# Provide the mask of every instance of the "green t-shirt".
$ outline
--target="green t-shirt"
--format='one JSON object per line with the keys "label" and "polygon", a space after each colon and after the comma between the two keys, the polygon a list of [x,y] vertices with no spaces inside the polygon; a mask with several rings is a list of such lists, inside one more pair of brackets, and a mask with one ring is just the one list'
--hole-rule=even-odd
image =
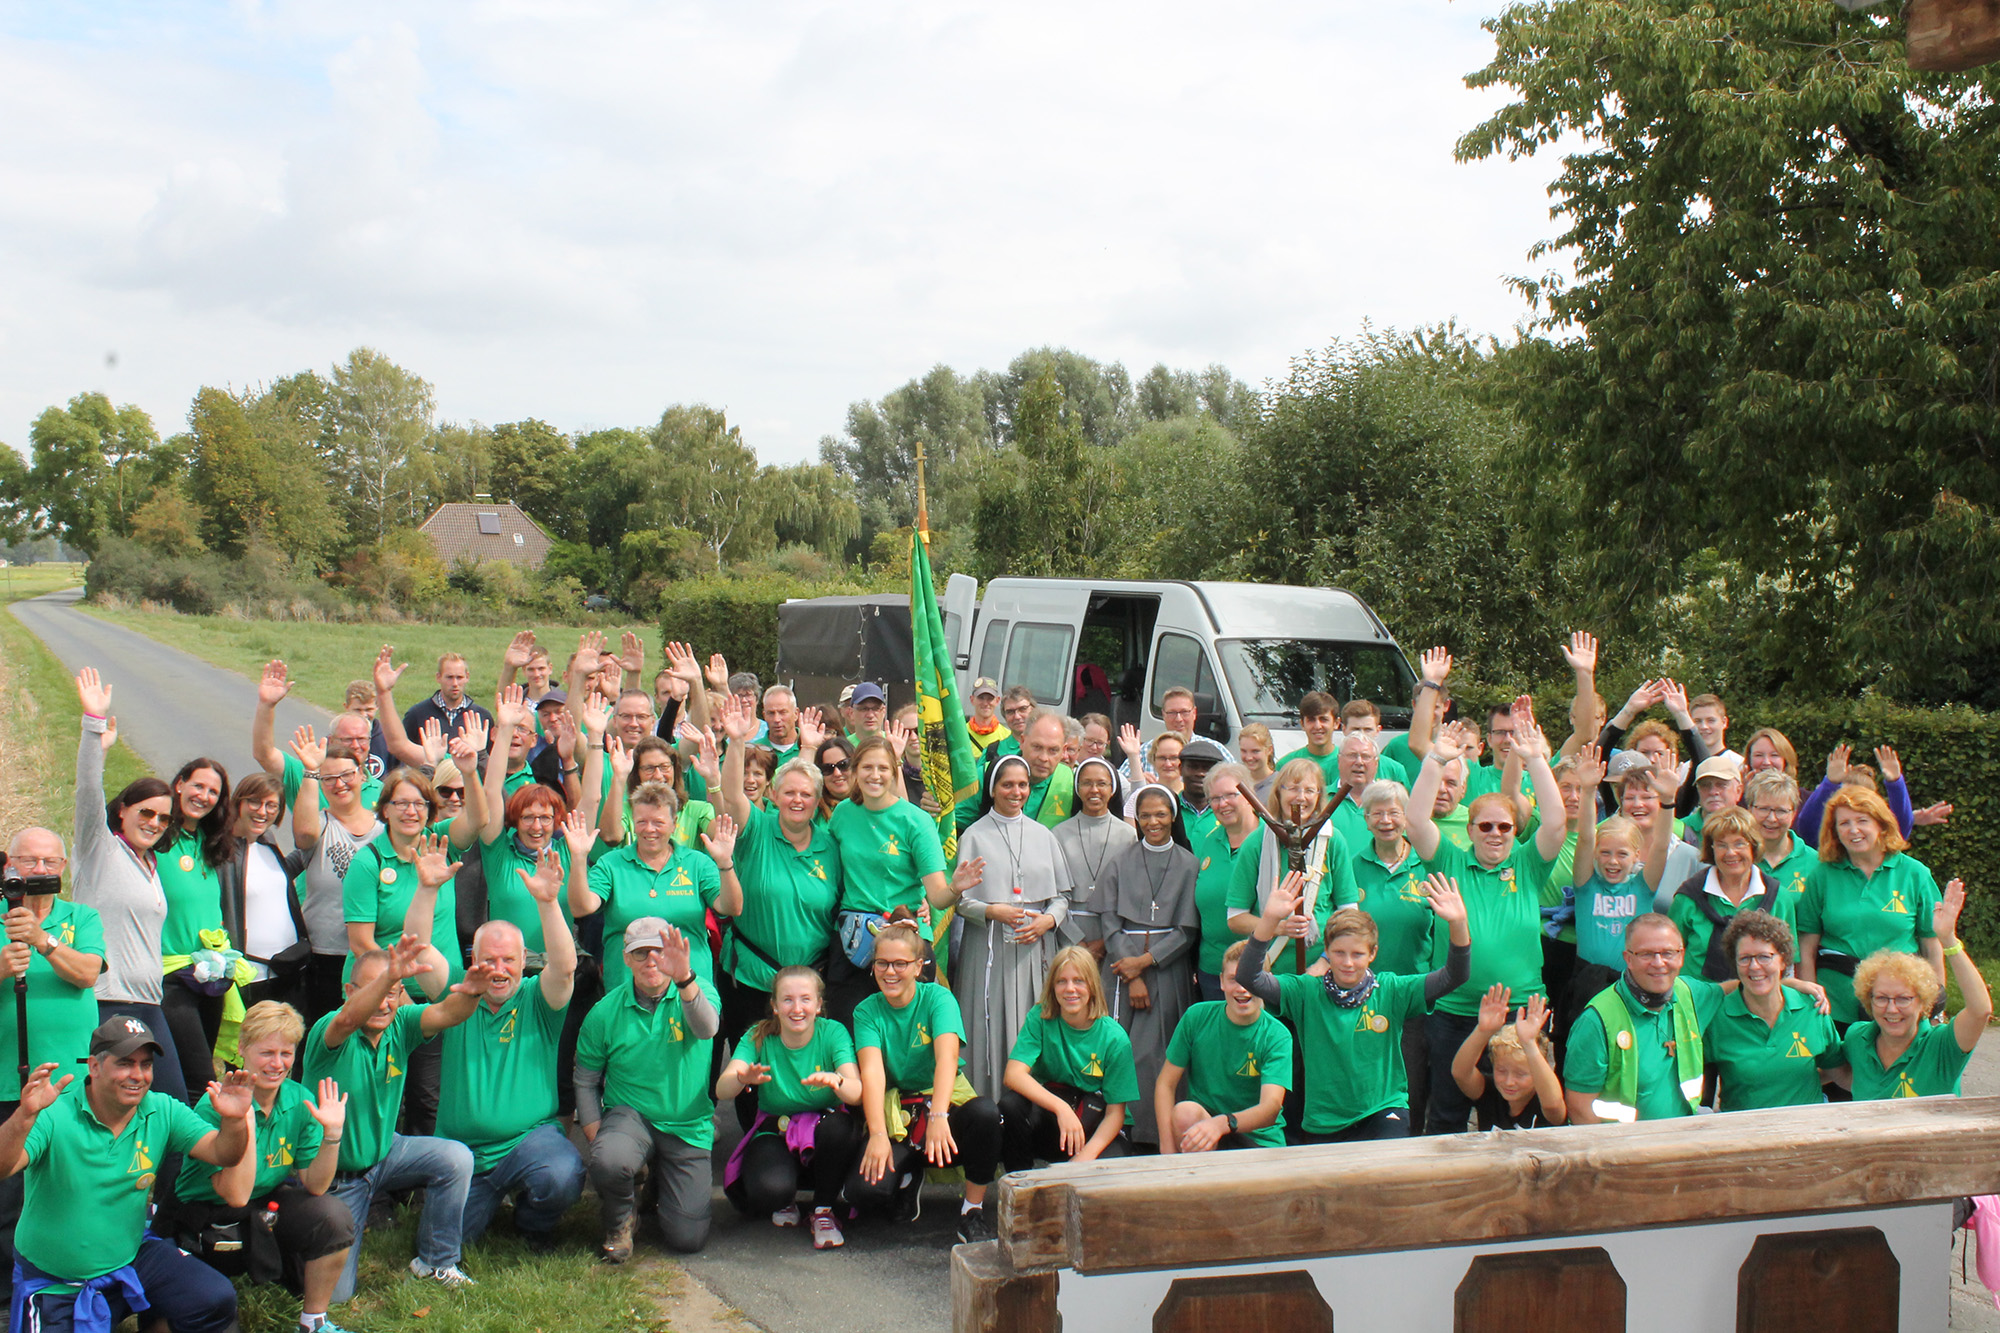
{"label": "green t-shirt", "polygon": [[567,1008],[553,1008],[541,997],[541,975],[524,979],[497,1011],[483,999],[464,1023],[446,1029],[442,1036],[440,1088],[436,1135],[462,1142],[474,1151],[476,1173],[490,1171],[528,1134],[541,1125],[554,1123],[557,1112],[557,1050]]}
{"label": "green t-shirt", "polygon": [[1373,836],[1366,823],[1365,812],[1355,799],[1349,799],[1341,803],[1334,811],[1331,817],[1332,825],[1346,841],[1351,850],[1371,845]]}
{"label": "green t-shirt", "polygon": [[[1483,869],[1472,853],[1442,842],[1427,868],[1455,879],[1466,906],[1471,940],[1470,980],[1438,1001],[1436,1010],[1461,1016],[1476,1016],[1481,998],[1494,983],[1507,984],[1518,1007],[1532,994],[1544,994],[1539,887],[1545,881],[1552,858],[1543,858],[1533,842],[1518,842],[1510,857],[1491,870]],[[1448,948],[1447,932],[1435,931],[1431,968],[1443,967]]]}
{"label": "green t-shirt", "polygon": [[[1500,792],[1505,771],[1501,764],[1468,764],[1468,776],[1466,792],[1461,804],[1467,806],[1478,796]],[[1534,794],[1532,781],[1526,772],[1525,767],[1518,784],[1519,794],[1528,798],[1532,808]]]}
{"label": "green t-shirt", "polygon": [[1377,972],[1375,989],[1360,1005],[1347,1009],[1332,1003],[1322,977],[1293,975],[1278,978],[1281,1016],[1291,1019],[1308,1051],[1312,1076],[1307,1085],[1303,1126],[1309,1133],[1335,1133],[1379,1112],[1408,1107],[1409,1094],[1402,1050],[1402,1031],[1407,1018],[1425,1013],[1424,976]]}
{"label": "green t-shirt", "polygon": [[[1333,832],[1326,842],[1324,871],[1313,908],[1317,935],[1306,941],[1306,962],[1309,967],[1322,951],[1325,924],[1338,902],[1355,900],[1357,895],[1350,847],[1338,832]],[[1259,915],[1258,882],[1266,829],[1261,826],[1251,833],[1239,849],[1226,902],[1229,912]],[[1279,976],[1298,972],[1297,951],[1289,938],[1273,942],[1268,969]]]}
{"label": "green t-shirt", "polygon": [[785,836],[777,812],[753,806],[738,836],[733,858],[744,895],[743,911],[734,921],[725,945],[725,968],[742,987],[769,991],[776,971],[757,951],[781,966],[818,964],[834,936],[835,911],[843,880],[843,864],[838,846],[826,827],[812,824],[807,848],[800,852]]}
{"label": "green t-shirt", "polygon": [[[1289,1090],[1292,1085],[1293,1038],[1284,1025],[1264,1009],[1248,1024],[1238,1025],[1229,1019],[1226,1001],[1206,1001],[1191,1006],[1180,1019],[1166,1051],[1165,1061],[1187,1071],[1186,1096],[1211,1114],[1240,1114],[1260,1104],[1263,1086],[1276,1085]],[[1284,1147],[1283,1131],[1279,1123],[1240,1133],[1256,1146]]]}
{"label": "green t-shirt", "polygon": [[[693,1037],[676,990],[671,988],[650,1011],[638,1000],[629,977],[609,992],[586,1016],[579,1035],[576,1056],[577,1067],[602,1071],[604,1106],[630,1106],[657,1131],[679,1138],[691,1146],[704,1149],[712,1147],[714,1106],[708,1077],[713,1039]],[[719,993],[705,976],[697,984],[711,1006],[720,1009]]]}
{"label": "green t-shirt", "polygon": [[1750,1011],[1740,990],[1726,995],[1703,1034],[1704,1054],[1718,1074],[1718,1111],[1735,1111],[1820,1103],[1825,1100],[1818,1070],[1842,1064],[1840,1043],[1830,1016],[1821,1014],[1807,996],[1791,988],[1780,988],[1784,1007],[1775,1027]]}
{"label": "green t-shirt", "polygon": [[1324,755],[1313,754],[1308,747],[1302,746],[1286,754],[1274,763],[1274,771],[1281,771],[1287,764],[1296,759],[1309,759],[1318,765],[1324,776],[1326,790],[1329,794],[1338,790],[1340,784],[1339,765],[1339,743],[1337,737],[1333,747]]}
{"label": "green t-shirt", "polygon": [[[479,845],[488,902],[487,919],[509,921],[521,930],[526,950],[540,953],[547,948],[541,921],[540,908],[518,872],[525,871],[532,876],[536,869],[536,859],[524,853],[513,830],[504,829],[494,841]],[[562,863],[564,879],[556,900],[573,933],[575,924],[568,903],[567,884],[571,861],[570,847],[558,830],[553,842]]]}
{"label": "green t-shirt", "polygon": [[1471,849],[1469,822],[1469,806],[1462,803],[1443,815],[1434,815],[1433,822],[1440,832],[1443,843],[1469,853]]}
{"label": "green t-shirt", "polygon": [[[1918,954],[1921,940],[1934,936],[1933,909],[1942,897],[1931,871],[1921,861],[1900,852],[1889,856],[1872,877],[1866,877],[1850,861],[1821,862],[1808,874],[1805,892],[1796,900],[1794,911],[1799,935],[1820,935],[1820,949],[1860,960],[1881,949]],[[1864,1018],[1851,985],[1838,984],[1827,987],[1836,1023],[1852,1023]]]}
{"label": "green t-shirt", "polygon": [[713,861],[705,854],[676,846],[658,871],[642,861],[634,845],[611,849],[588,872],[588,887],[603,901],[603,972],[606,989],[615,988],[630,977],[623,953],[623,931],[630,922],[648,916],[660,917],[677,928],[688,940],[693,970],[706,981],[714,980],[714,964],[706,928],[706,910],[720,895],[720,875]]}
{"label": "green t-shirt", "polygon": [[786,1047],[780,1034],[773,1034],[758,1044],[753,1030],[744,1032],[735,1049],[733,1059],[768,1067],[771,1078],[755,1088],[759,1112],[772,1115],[833,1110],[841,1103],[832,1088],[804,1085],[803,1078],[818,1072],[838,1073],[842,1066],[856,1063],[852,1039],[841,1023],[823,1016],[818,1018],[805,1044],[796,1050]]}
{"label": "green t-shirt", "polygon": [[[1578,837],[1576,832],[1572,831],[1567,834],[1564,845],[1543,884],[1540,895],[1541,906],[1545,909],[1556,906],[1562,902],[1565,889],[1573,884],[1574,860]],[[1560,927],[1557,938],[1565,943],[1576,944],[1576,936],[1573,921]],[[1586,793],[1586,800],[1593,799]]]}
{"label": "green t-shirt", "polygon": [[426,1004],[406,1004],[396,1010],[388,1027],[372,1043],[366,1030],[357,1030],[336,1048],[328,1048],[324,1038],[339,1010],[332,1011],[316,1022],[306,1038],[304,1083],[315,1088],[323,1078],[334,1078],[348,1099],[338,1164],[340,1172],[366,1171],[379,1163],[389,1152],[404,1095],[410,1055],[423,1040],[421,1021]]}
{"label": "green t-shirt", "polygon": [[[343,880],[344,921],[372,925],[378,947],[390,948],[402,937],[404,920],[419,881],[415,863],[398,854],[385,828],[372,841],[356,850]],[[463,979],[463,951],[457,934],[455,880],[447,880],[437,891],[430,940],[448,964],[450,984]],[[408,984],[412,994],[421,994],[422,986],[413,977]],[[350,979],[354,960],[350,954],[342,978]]]}
{"label": "green t-shirt", "polygon": [[[258,1157],[251,1199],[263,1198],[314,1162],[321,1148],[323,1129],[312,1113],[312,1101],[302,1083],[288,1079],[278,1089],[270,1112],[256,1106],[255,1151]],[[216,1204],[222,1203],[212,1183],[218,1169],[191,1156],[186,1159],[175,1190],[183,1201]],[[220,1125],[220,1119],[206,1095],[195,1105],[195,1111],[210,1127]]]}
{"label": "green t-shirt", "polygon": [[1108,1104],[1125,1104],[1128,1121],[1141,1093],[1130,1038],[1117,1020],[1101,1015],[1088,1028],[1077,1030],[1062,1017],[1046,1018],[1037,1005],[1025,1020],[1008,1058],[1025,1064],[1038,1083],[1064,1083],[1085,1093],[1100,1093]]}
{"label": "green t-shirt", "polygon": [[[51,1062],[59,1065],[55,1077],[71,1071],[83,1079],[76,1062],[87,1055],[92,1035],[100,1020],[93,986],[74,987],[58,975],[47,958],[31,950],[26,974],[29,1021],[29,1067]],[[102,959],[106,951],[101,918],[96,908],[55,897],[41,928],[59,944]],[[15,1000],[10,995],[0,995],[0,1052],[6,1053],[0,1075],[0,1100],[13,1101],[19,1097]]]}
{"label": "green t-shirt", "polygon": [[[916,911],[926,896],[922,881],[927,875],[945,872],[947,868],[935,821],[914,804],[901,799],[883,811],[870,811],[859,801],[847,800],[837,805],[828,826],[839,850],[843,878],[839,908],[844,911],[886,913],[898,905]],[[930,938],[930,927],[924,926],[924,938]]]}
{"label": "green t-shirt", "polygon": [[1880,1029],[1870,1020],[1856,1023],[1846,1031],[1841,1052],[1853,1075],[1853,1099],[1864,1100],[1961,1094],[1960,1079],[1971,1055],[1959,1046],[1954,1023],[1921,1027],[1914,1041],[1891,1067],[1883,1068],[1876,1043]]}
{"label": "green t-shirt", "polygon": [[80,1076],[37,1119],[27,1134],[24,1200],[14,1240],[20,1256],[51,1276],[74,1282],[98,1277],[133,1262],[147,1226],[147,1211],[159,1162],[168,1153],[187,1152],[215,1128],[179,1099],[149,1091],[119,1134],[113,1135],[89,1106],[84,1078]]}
{"label": "green t-shirt", "polygon": [[934,1088],[936,1061],[933,1045],[935,1038],[949,1033],[960,1038],[960,1065],[963,1061],[964,1028],[958,1003],[947,988],[936,983],[919,983],[909,1004],[895,1009],[880,992],[865,998],[854,1010],[855,1050],[878,1049],[883,1061],[887,1087],[914,1094]]}
{"label": "green t-shirt", "polygon": [[1790,850],[1784,858],[1776,862],[1759,859],[1758,865],[1776,880],[1785,898],[1795,910],[1798,900],[1804,895],[1811,872],[1820,864],[1816,849],[1794,834],[1790,836]]}
{"label": "green t-shirt", "polygon": [[167,910],[161,933],[161,954],[166,957],[185,956],[203,947],[198,933],[205,930],[220,932],[223,926],[219,883],[215,871],[203,858],[200,831],[185,828],[156,856],[156,867]]}
{"label": "green t-shirt", "polygon": [[[285,754],[282,758],[281,784],[283,789],[282,798],[287,811],[293,808],[304,779],[304,765],[295,755]],[[367,775],[367,756],[363,755],[361,766],[364,776],[359,792],[359,803],[365,810],[375,811],[383,784],[379,777]],[[323,786],[319,794],[319,803],[323,810],[329,805]]]}
{"label": "green t-shirt", "polygon": [[[1650,1011],[1632,999],[1629,984],[1622,978],[1614,985],[1630,1016],[1637,1059],[1637,1119],[1642,1120],[1675,1118],[1692,1114],[1680,1087],[1675,1053],[1673,1011],[1678,999],[1673,997],[1658,1011]],[[1571,1030],[1562,1079],[1569,1090],[1593,1094],[1603,1091],[1608,1063],[1608,1044],[1604,1022],[1595,1010],[1587,1007],[1580,1011]],[[1723,994],[1719,986],[1696,977],[1683,975],[1695,1008],[1696,1027],[1707,1030],[1720,1008]]]}
{"label": "green t-shirt", "polygon": [[1410,848],[1395,868],[1386,867],[1375,852],[1372,836],[1360,844],[1350,863],[1355,896],[1336,905],[1352,902],[1368,913],[1379,931],[1378,954],[1374,965],[1379,971],[1413,975],[1425,970],[1434,951],[1432,937],[1436,919],[1423,889],[1429,873],[1423,860]]}
{"label": "green t-shirt", "polygon": [[[1216,824],[1199,840],[1191,839],[1193,852],[1199,865],[1195,891],[1200,933],[1197,970],[1210,975],[1220,974],[1225,953],[1238,937],[1229,927],[1228,896],[1240,850],[1231,848],[1226,830]],[[1257,834],[1255,828],[1246,839]]]}

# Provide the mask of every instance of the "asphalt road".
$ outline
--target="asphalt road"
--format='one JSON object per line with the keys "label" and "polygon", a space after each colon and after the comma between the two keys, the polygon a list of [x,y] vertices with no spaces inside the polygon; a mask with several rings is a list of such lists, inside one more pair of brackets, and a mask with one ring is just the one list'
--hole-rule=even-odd
{"label": "asphalt road", "polygon": [[[119,735],[158,775],[169,778],[189,759],[203,755],[220,761],[233,779],[258,770],[250,751],[249,729],[256,702],[256,683],[130,630],[109,624],[75,609],[82,589],[71,589],[13,603],[9,609],[47,645],[72,673],[92,665],[112,688],[112,711],[118,721]],[[311,723],[323,736],[330,714],[300,701],[287,698],[276,712],[281,746],[297,726]]]}

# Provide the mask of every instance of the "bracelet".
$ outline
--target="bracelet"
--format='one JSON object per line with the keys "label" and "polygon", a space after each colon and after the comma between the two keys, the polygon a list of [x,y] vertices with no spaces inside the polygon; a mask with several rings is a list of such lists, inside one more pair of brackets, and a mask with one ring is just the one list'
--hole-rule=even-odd
{"label": "bracelet", "polygon": [[302,781],[312,781],[316,782],[320,780],[320,773],[316,770],[304,770],[302,777]]}
{"label": "bracelet", "polygon": [[563,775],[568,775],[580,772],[580,766],[576,765],[572,765],[561,769]]}
{"label": "bracelet", "polygon": [[676,981],[676,988],[684,988],[690,985],[696,984],[698,979],[696,975],[692,974],[683,979]]}
{"label": "bracelet", "polygon": [[1962,955],[1966,952],[1962,942],[1958,942],[1950,947],[1943,950],[1943,956],[1948,957],[1956,955]]}
{"label": "bracelet", "polygon": [[1413,694],[1418,693],[1427,688],[1434,689],[1440,689],[1438,683],[1428,681],[1427,679],[1420,679],[1413,688]]}
{"label": "bracelet", "polygon": [[341,1141],[341,1137],[324,1138],[322,1140],[322,1147],[338,1145]]}
{"label": "bracelet", "polygon": [[719,873],[734,873],[735,869],[733,862],[730,865],[717,867]]}

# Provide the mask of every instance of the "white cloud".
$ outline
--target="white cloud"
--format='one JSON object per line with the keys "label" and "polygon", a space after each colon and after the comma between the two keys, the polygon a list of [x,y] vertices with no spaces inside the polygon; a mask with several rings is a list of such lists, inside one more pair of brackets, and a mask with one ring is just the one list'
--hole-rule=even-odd
{"label": "white cloud", "polygon": [[0,438],[22,447],[35,413],[88,387],[140,404],[172,431],[200,384],[264,380],[372,344],[434,382],[444,417],[497,421],[536,414],[565,427],[650,420],[673,400],[723,404],[768,459],[805,457],[855,398],[877,396],[942,360],[969,371],[1047,342],[1145,367],[1222,362],[1252,381],[1282,374],[1288,358],[1360,327],[1447,319],[1504,333],[1522,313],[1502,279],[1550,227],[1543,188],[1554,163],[1454,165],[1451,147],[1498,99],[1461,85],[1489,52],[1477,20],[1498,5],[1426,0],[1384,6],[1131,4],[483,3],[315,5],[241,0],[230,8],[148,9],[85,31],[11,24],[0,49],[0,265]]}

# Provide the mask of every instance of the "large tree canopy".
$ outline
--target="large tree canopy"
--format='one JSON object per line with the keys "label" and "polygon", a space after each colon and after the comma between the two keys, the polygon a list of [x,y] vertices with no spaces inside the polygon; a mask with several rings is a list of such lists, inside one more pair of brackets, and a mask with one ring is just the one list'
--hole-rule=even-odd
{"label": "large tree canopy", "polygon": [[1735,561],[1771,611],[1759,628],[1760,688],[1882,688],[1913,699],[2000,702],[2000,618],[1991,614],[2000,474],[1993,461],[2000,348],[2000,116],[1977,75],[1914,74],[1902,59],[1902,24],[1882,10],[1851,14],[1824,0],[1560,0],[1514,6],[1488,23],[1498,53],[1470,83],[1513,88],[1518,98],[1461,141],[1464,158],[1571,147],[1550,190],[1564,228],[1534,255],[1573,254],[1576,276],[1521,279],[1549,337],[1528,340],[1510,356],[1507,395],[1527,429],[1521,460],[1538,481],[1534,523],[1544,554],[1579,549],[1590,609],[1629,625],[1655,617],[1654,595],[1674,593],[1704,560]]}

